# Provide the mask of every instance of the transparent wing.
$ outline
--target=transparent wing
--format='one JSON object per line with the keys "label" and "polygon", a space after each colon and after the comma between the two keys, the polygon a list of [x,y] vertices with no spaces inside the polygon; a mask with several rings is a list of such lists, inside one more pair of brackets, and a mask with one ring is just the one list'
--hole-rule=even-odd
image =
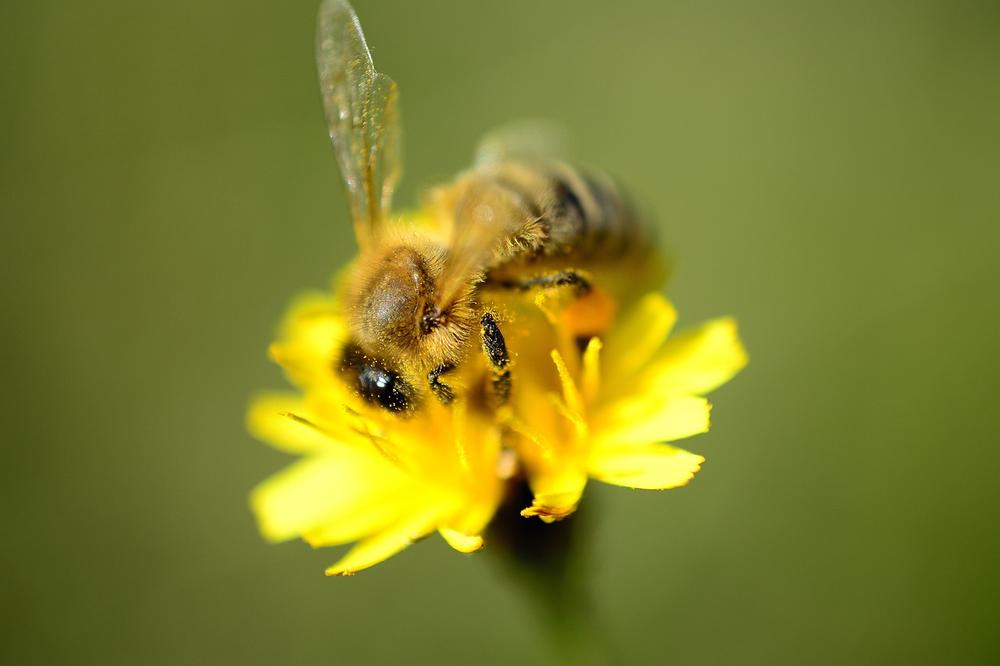
{"label": "transparent wing", "polygon": [[480,166],[511,160],[531,162],[548,161],[555,159],[566,159],[568,155],[568,141],[565,130],[559,125],[550,121],[539,119],[524,119],[498,127],[486,134],[477,145],[475,163]]}
{"label": "transparent wing", "polygon": [[489,264],[497,245],[502,239],[505,229],[497,221],[499,216],[505,214],[503,202],[497,202],[490,191],[479,183],[473,183],[464,192],[455,209],[450,236],[448,257],[442,275],[439,279],[439,289],[444,300],[449,302],[462,284],[470,281],[478,281],[477,271]]}
{"label": "transparent wing", "polygon": [[522,249],[531,249],[537,241],[531,232],[537,220],[522,199],[511,190],[501,186],[489,179],[475,179],[469,181],[455,207],[447,260],[438,284],[442,302],[449,303],[460,293],[464,285],[483,279],[483,271]]}
{"label": "transparent wing", "polygon": [[390,78],[376,71],[356,14],[346,0],[324,0],[319,11],[316,50],[320,86],[330,137],[348,193],[356,236],[361,246],[368,243],[389,211],[392,194],[400,174],[400,132],[397,85]]}

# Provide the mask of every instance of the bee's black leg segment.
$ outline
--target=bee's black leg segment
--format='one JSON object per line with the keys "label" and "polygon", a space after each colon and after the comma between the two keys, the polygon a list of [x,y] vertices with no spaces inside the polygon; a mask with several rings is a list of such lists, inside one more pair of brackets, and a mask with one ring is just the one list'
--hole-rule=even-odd
{"label": "bee's black leg segment", "polygon": [[483,314],[481,318],[482,336],[484,348],[494,369],[505,369],[509,362],[509,357],[505,341],[493,315],[488,312]]}
{"label": "bee's black leg segment", "polygon": [[509,290],[526,291],[541,288],[572,287],[579,297],[585,295],[591,291],[592,285],[588,279],[576,271],[560,271],[560,272],[521,279],[487,280],[485,285]]}
{"label": "bee's black leg segment", "polygon": [[482,338],[484,350],[489,358],[493,373],[492,387],[494,396],[497,402],[502,405],[508,401],[511,389],[511,379],[509,367],[509,355],[504,338],[493,315],[487,312],[483,314],[481,320]]}
{"label": "bee's black leg segment", "polygon": [[445,363],[438,366],[429,372],[427,376],[430,387],[432,391],[441,403],[446,405],[451,403],[455,396],[451,387],[441,382],[440,376],[454,369],[454,365]]}

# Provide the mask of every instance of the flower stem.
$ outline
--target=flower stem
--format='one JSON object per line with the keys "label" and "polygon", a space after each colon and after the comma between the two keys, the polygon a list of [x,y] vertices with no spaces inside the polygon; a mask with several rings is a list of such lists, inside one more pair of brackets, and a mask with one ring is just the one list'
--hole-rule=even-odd
{"label": "flower stem", "polygon": [[498,558],[508,578],[515,581],[532,609],[536,626],[541,630],[552,653],[551,662],[562,664],[604,664],[611,662],[606,634],[599,625],[587,584],[586,558],[589,522],[585,513],[580,511],[565,519],[548,525],[537,518],[522,518],[518,511],[531,503],[531,493],[522,481],[512,488],[509,499],[496,515],[487,536],[489,548]]}

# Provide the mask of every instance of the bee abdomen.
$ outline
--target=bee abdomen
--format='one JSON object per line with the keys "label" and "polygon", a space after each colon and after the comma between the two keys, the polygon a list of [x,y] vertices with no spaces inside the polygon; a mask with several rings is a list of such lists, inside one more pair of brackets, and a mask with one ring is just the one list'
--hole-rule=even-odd
{"label": "bee abdomen", "polygon": [[562,163],[529,166],[517,164],[499,165],[494,174],[497,183],[506,188],[522,200],[536,218],[543,240],[535,253],[544,256],[576,256],[582,259],[595,260],[619,258],[644,244],[642,230],[631,208],[611,181],[580,172]]}

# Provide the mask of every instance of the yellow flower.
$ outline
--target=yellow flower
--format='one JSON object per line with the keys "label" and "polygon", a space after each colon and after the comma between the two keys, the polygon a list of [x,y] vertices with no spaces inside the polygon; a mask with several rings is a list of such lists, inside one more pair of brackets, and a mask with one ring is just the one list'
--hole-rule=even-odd
{"label": "yellow flower", "polygon": [[668,489],[685,485],[699,470],[705,458],[666,443],[708,431],[710,406],[704,395],[733,377],[748,361],[732,319],[718,319],[668,339],[677,317],[673,306],[659,294],[649,294],[639,301],[607,335],[605,341],[592,337],[581,354],[566,334],[551,352],[547,371],[537,361],[535,372],[521,372],[512,424],[520,436],[519,453],[526,467],[534,495],[533,505],[521,512],[525,516],[537,516],[549,523],[575,511],[589,476],[613,485],[647,489]]}
{"label": "yellow flower", "polygon": [[466,409],[461,399],[451,408],[432,403],[410,418],[402,419],[367,406],[343,384],[335,370],[345,339],[345,324],[333,299],[322,295],[311,295],[295,303],[285,322],[280,341],[271,347],[272,356],[284,367],[291,381],[303,389],[303,394],[262,395],[252,403],[248,417],[249,429],[262,440],[303,458],[253,489],[250,501],[264,536],[274,542],[300,537],[315,547],[358,542],[342,559],[326,570],[328,575],[348,575],[384,560],[435,529],[459,552],[472,552],[482,545],[481,535],[501,499],[502,481],[497,474],[501,438],[489,415]]}
{"label": "yellow flower", "polygon": [[535,500],[521,515],[553,522],[574,512],[589,478],[632,488],[667,489],[687,484],[705,459],[667,443],[709,430],[709,404],[703,396],[729,379],[748,362],[732,319],[713,320],[691,331],[668,337],[677,317],[671,303],[655,293],[627,306],[623,317],[602,338],[590,337],[580,352],[579,331],[613,319],[615,302],[599,294],[567,306],[560,296],[539,296],[534,305],[496,303],[507,315],[506,333],[513,357],[514,386],[511,405],[492,413],[481,400],[467,401],[461,392],[449,407],[430,399],[406,419],[367,404],[346,385],[337,369],[349,333],[335,298],[313,293],[294,303],[270,352],[302,393],[260,395],[252,404],[248,416],[250,430],[261,439],[302,459],[255,488],[250,499],[264,537],[277,542],[300,537],[315,547],[357,542],[342,559],[326,570],[328,575],[350,574],[380,562],[435,530],[456,550],[469,553],[483,545],[482,535],[501,502],[517,466],[531,485]]}

